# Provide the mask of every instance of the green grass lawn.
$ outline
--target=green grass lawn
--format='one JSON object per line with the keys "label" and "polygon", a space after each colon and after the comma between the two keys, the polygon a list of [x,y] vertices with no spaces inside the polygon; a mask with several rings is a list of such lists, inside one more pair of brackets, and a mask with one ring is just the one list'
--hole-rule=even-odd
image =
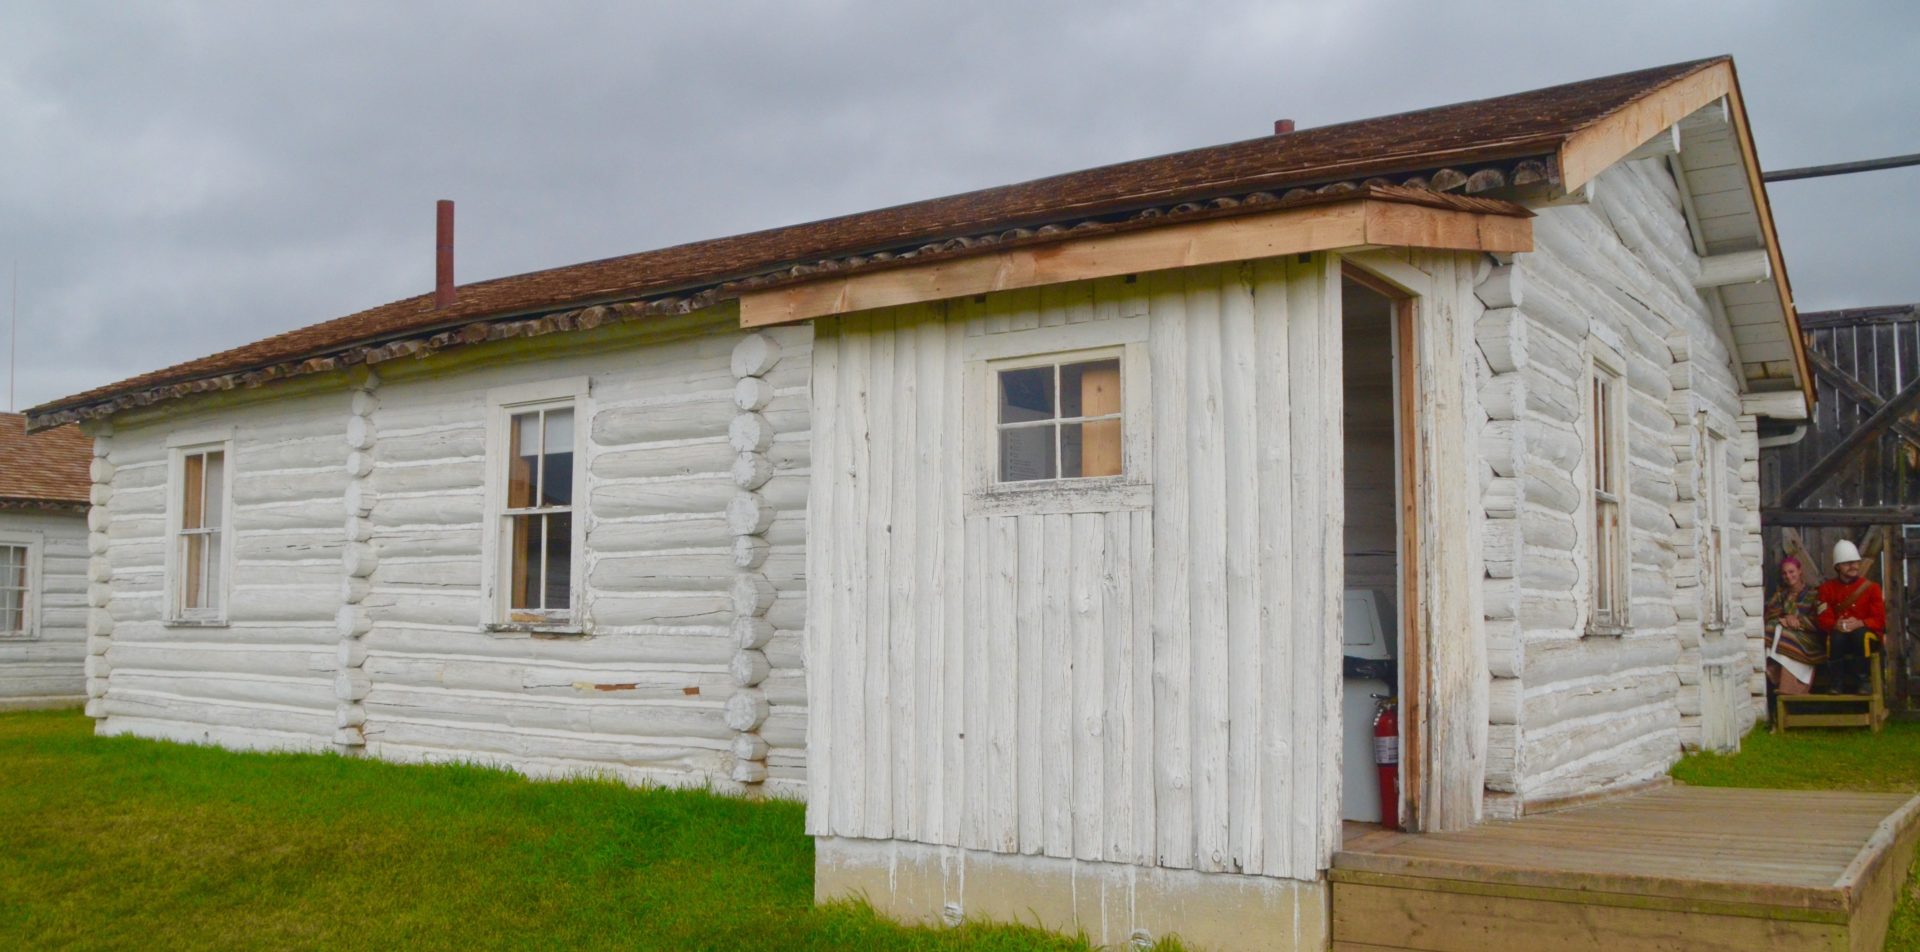
{"label": "green grass lawn", "polygon": [[[696,792],[638,790],[606,782],[533,783],[510,773],[469,767],[416,767],[326,755],[257,755],[123,738],[94,738],[90,721],[74,711],[0,714],[0,948],[620,948],[675,949],[1074,950],[1088,943],[1029,929],[975,925],[952,930],[902,928],[855,906],[812,908],[812,841],[802,833],[801,806],[785,802],[754,803]],[[1693,755],[1674,767],[1675,778],[1696,785],[1920,792],[1920,724],[1894,724],[1879,736],[1856,732],[1754,733],[1739,756]],[[1915,878],[1895,916],[1887,949],[1920,949],[1920,878]]]}
{"label": "green grass lawn", "polygon": [[1063,950],[1088,948],[1086,943],[1028,929],[971,925],[951,930],[901,928],[855,906],[812,908],[812,850],[798,803],[748,802],[696,792],[637,790],[607,782],[535,783],[505,772],[459,766],[416,767],[328,755],[257,755],[91,734],[92,722],[75,711],[0,714],[0,949],[324,948],[329,949],[476,948]]}
{"label": "green grass lawn", "polygon": [[[1920,793],[1920,723],[1891,723],[1878,735],[1861,730],[1812,730],[1773,735],[1760,728],[1748,736],[1739,755],[1694,754],[1683,759],[1671,772],[1682,783],[1705,786],[1792,789],[1828,789]],[[1909,879],[1892,921],[1885,949],[1891,952],[1920,951],[1920,868],[1918,864]]]}

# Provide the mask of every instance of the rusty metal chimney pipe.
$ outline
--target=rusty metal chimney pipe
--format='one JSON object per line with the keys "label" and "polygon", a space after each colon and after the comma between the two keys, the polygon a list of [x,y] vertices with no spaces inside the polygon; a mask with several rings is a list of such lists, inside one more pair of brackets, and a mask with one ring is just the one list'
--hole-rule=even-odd
{"label": "rusty metal chimney pipe", "polygon": [[454,275],[454,201],[440,199],[437,203],[435,309],[440,309],[452,306],[456,299]]}
{"label": "rusty metal chimney pipe", "polygon": [[1280,135],[1290,133],[1295,131],[1295,121],[1291,119],[1279,119],[1274,122],[1273,131],[1274,135]]}

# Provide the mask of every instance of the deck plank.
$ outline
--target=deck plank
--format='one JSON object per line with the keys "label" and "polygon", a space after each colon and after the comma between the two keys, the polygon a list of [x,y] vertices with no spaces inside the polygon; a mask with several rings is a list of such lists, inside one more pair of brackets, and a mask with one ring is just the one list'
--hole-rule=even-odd
{"label": "deck plank", "polygon": [[1549,943],[1558,950],[1687,948],[1804,949],[1857,948],[1884,932],[1891,902],[1920,838],[1920,799],[1901,794],[1757,790],[1670,786],[1517,820],[1492,822],[1454,834],[1405,834],[1366,825],[1348,825],[1332,869],[1335,948],[1445,950]]}

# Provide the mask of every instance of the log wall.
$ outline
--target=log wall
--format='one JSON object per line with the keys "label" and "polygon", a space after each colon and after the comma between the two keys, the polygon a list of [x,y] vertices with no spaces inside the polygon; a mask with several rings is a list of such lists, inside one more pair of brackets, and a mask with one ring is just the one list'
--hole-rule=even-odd
{"label": "log wall", "polygon": [[[112,541],[96,713],[102,730],[265,747],[337,747],[400,760],[479,760],[545,776],[590,770],[655,783],[754,784],[795,796],[804,782],[803,551],[808,453],[809,327],[743,334],[730,308],[683,317],[472,348],[415,362],[393,362],[261,403],[258,395],[147,421],[121,420],[100,440],[112,467],[100,527]],[[549,635],[487,630],[481,595],[488,392],[499,387],[573,378],[589,380],[581,427],[587,494],[575,504],[587,537],[574,572],[584,577],[581,634]],[[230,624],[215,628],[166,626],[161,619],[167,434],[207,425],[233,428],[234,561]]]}
{"label": "log wall", "polygon": [[0,511],[0,540],[23,539],[37,540],[40,556],[40,585],[31,597],[39,599],[37,634],[27,639],[0,638],[0,709],[53,706],[77,703],[84,695],[84,672],[88,562],[86,517],[75,513],[24,511]]}
{"label": "log wall", "polygon": [[[1476,290],[1487,309],[1477,332],[1482,379],[1478,400],[1488,419],[1481,445],[1492,473],[1485,491],[1491,693],[1488,807],[1495,815],[1519,813],[1526,804],[1635,784],[1660,777],[1685,746],[1733,747],[1757,715],[1760,594],[1755,420],[1740,413],[1736,365],[1725,327],[1691,283],[1699,268],[1672,176],[1658,159],[1618,165],[1601,176],[1592,203],[1542,209],[1534,227],[1536,249],[1491,272]],[[1596,342],[1624,356],[1627,395],[1630,624],[1624,634],[1589,633],[1591,527],[1587,355]],[[1701,571],[1707,499],[1702,436],[1711,429],[1724,436],[1728,536],[1723,571],[1732,594],[1724,629],[1711,625]]]}

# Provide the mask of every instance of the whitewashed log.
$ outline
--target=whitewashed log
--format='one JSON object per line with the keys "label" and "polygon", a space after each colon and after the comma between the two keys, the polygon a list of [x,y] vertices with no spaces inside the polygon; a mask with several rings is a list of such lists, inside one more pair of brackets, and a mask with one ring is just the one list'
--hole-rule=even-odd
{"label": "whitewashed log", "polygon": [[765,454],[754,452],[744,452],[737,455],[732,466],[732,476],[735,486],[745,490],[755,490],[765,485],[774,475],[774,464]]}
{"label": "whitewashed log", "polygon": [[758,376],[742,377],[734,387],[734,404],[737,410],[749,412],[760,411],[769,405],[775,397],[775,386],[769,381]]}
{"label": "whitewashed log", "polygon": [[1712,288],[1766,281],[1772,277],[1772,265],[1769,253],[1765,249],[1724,253],[1699,259],[1698,272],[1692,281],[1696,288]]}
{"label": "whitewashed log", "polygon": [[732,749],[735,759],[746,761],[765,761],[768,757],[770,747],[765,738],[755,733],[740,733],[734,739]]}
{"label": "whitewashed log", "polygon": [[750,732],[758,729],[767,719],[770,708],[763,692],[751,688],[737,691],[725,703],[725,725],[736,732]]}
{"label": "whitewashed log", "polygon": [[736,577],[731,585],[730,592],[735,614],[741,616],[753,616],[764,615],[774,604],[777,592],[772,582],[763,576],[755,574],[741,574]]}
{"label": "whitewashed log", "polygon": [[781,345],[769,334],[756,332],[743,337],[734,347],[731,357],[731,369],[735,377],[745,378],[762,376],[772,369],[781,357]]}
{"label": "whitewashed log", "polygon": [[737,616],[733,621],[731,630],[735,643],[743,650],[759,649],[764,647],[774,638],[775,628],[766,619],[744,614]]}
{"label": "whitewashed log", "polygon": [[765,653],[749,649],[736,653],[729,666],[730,675],[737,686],[750,687],[758,685],[765,680],[772,669]]}
{"label": "whitewashed log", "polygon": [[1522,271],[1510,265],[1491,267],[1485,278],[1475,284],[1474,293],[1488,309],[1523,307],[1525,282]]}
{"label": "whitewashed log", "polygon": [[736,414],[727,427],[729,444],[737,453],[762,453],[769,449],[776,435],[774,425],[765,414],[754,412]]}
{"label": "whitewashed log", "polygon": [[763,536],[737,536],[733,542],[732,554],[733,564],[737,569],[748,570],[760,569],[767,562],[771,549],[771,544]]}
{"label": "whitewashed log", "polygon": [[776,513],[765,497],[757,492],[742,491],[737,493],[729,503],[726,511],[729,532],[736,536],[757,535],[766,531],[771,525]]}

